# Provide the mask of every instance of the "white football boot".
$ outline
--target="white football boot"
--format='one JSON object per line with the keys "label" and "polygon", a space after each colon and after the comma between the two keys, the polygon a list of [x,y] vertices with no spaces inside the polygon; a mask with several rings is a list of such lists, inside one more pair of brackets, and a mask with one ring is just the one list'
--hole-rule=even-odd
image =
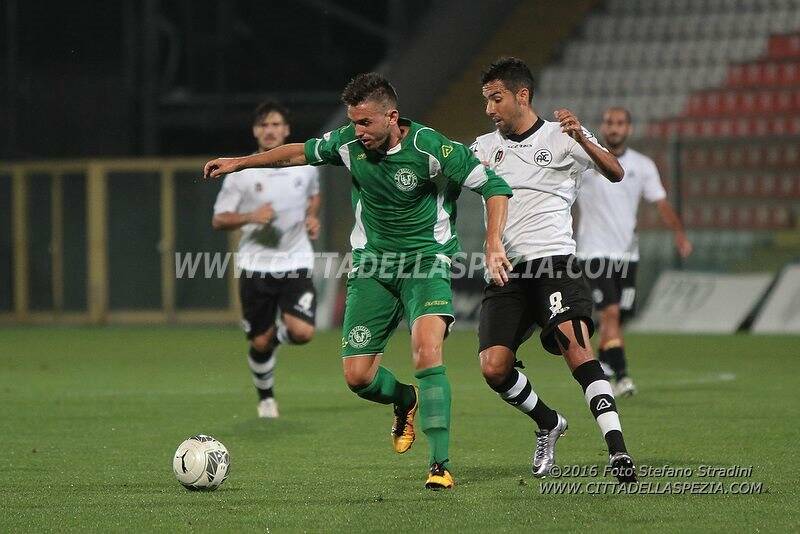
{"label": "white football boot", "polygon": [[266,398],[261,400],[258,404],[257,409],[259,418],[279,418],[278,406],[274,398]]}
{"label": "white football boot", "polygon": [[634,395],[637,391],[637,389],[633,382],[631,378],[626,376],[620,379],[616,382],[614,386],[613,391],[615,397],[629,397]]}

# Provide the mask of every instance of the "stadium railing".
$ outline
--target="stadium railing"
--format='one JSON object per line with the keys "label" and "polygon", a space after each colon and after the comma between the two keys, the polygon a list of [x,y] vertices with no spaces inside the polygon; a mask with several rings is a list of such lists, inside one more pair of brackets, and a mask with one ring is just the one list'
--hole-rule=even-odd
{"label": "stadium railing", "polygon": [[[229,267],[214,275],[214,261],[223,262],[227,253],[235,250],[237,235],[212,231],[210,221],[219,183],[199,180],[204,158],[89,160],[0,163],[0,323],[128,324],[133,323],[233,323],[239,319],[236,270]],[[711,272],[777,272],[788,262],[800,259],[800,136],[768,136],[637,139],[632,146],[655,159],[672,202],[682,216],[696,251],[687,261],[679,261],[673,249],[671,232],[664,227],[652,206],[642,206],[639,220],[641,259],[639,273],[639,294],[643,302],[662,270],[678,268]],[[461,195],[458,229],[465,252],[480,252],[483,240],[482,208],[476,195]],[[480,291],[481,280],[459,282],[461,324],[467,324],[479,301],[471,293]],[[332,250],[345,250],[351,218],[337,216],[325,230]],[[201,253],[200,276],[176,276],[180,255]],[[349,197],[349,180],[328,180],[328,203]],[[331,310],[339,304],[341,284],[333,283],[323,289]]]}
{"label": "stadium railing", "polygon": [[0,238],[0,323],[64,323],[68,324],[233,322],[238,318],[236,281],[230,268],[221,279],[200,281],[176,278],[176,252],[183,250],[224,253],[233,249],[237,236],[213,232],[210,227],[211,209],[218,186],[198,181],[204,158],[173,158],[169,159],[122,159],[0,163],[0,213],[5,213]]}

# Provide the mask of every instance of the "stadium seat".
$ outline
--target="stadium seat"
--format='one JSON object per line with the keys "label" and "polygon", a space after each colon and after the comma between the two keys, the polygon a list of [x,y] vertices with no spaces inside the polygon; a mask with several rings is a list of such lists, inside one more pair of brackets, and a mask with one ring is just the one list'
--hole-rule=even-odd
{"label": "stadium seat", "polygon": [[596,115],[609,99],[630,108],[639,121],[655,121],[649,127],[639,128],[634,135],[670,136],[679,133],[697,137],[715,135],[763,135],[798,131],[793,118],[760,117],[749,120],[708,120],[713,118],[743,114],[763,115],[780,114],[796,115],[800,109],[800,96],[796,90],[800,82],[800,10],[792,0],[611,0],[606,5],[606,10],[591,14],[584,25],[583,38],[569,43],[558,63],[541,73],[539,102],[569,101],[584,114]]}

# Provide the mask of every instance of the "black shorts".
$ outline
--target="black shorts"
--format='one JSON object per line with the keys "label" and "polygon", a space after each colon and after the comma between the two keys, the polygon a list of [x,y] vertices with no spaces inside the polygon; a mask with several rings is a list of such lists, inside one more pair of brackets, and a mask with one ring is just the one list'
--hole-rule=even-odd
{"label": "black shorts", "polygon": [[243,316],[242,325],[248,339],[251,339],[266,332],[275,322],[278,309],[284,314],[292,315],[312,325],[315,325],[316,295],[309,271],[304,269],[283,273],[242,272],[239,283],[240,297]]}
{"label": "black shorts", "polygon": [[612,304],[619,304],[622,318],[629,318],[635,313],[636,305],[636,277],[638,261],[614,260],[607,258],[591,258],[584,263],[584,273],[592,290],[592,298],[597,309],[601,310]]}
{"label": "black shorts", "polygon": [[537,324],[541,329],[540,339],[543,347],[551,354],[562,355],[554,335],[558,324],[575,319],[583,321],[587,325],[590,338],[594,331],[590,290],[575,257],[570,254],[540,258],[519,264],[513,269],[508,283],[501,287],[491,283],[485,288],[480,315],[479,334],[480,351],[495,345],[506,346],[515,353],[520,345],[532,335]]}

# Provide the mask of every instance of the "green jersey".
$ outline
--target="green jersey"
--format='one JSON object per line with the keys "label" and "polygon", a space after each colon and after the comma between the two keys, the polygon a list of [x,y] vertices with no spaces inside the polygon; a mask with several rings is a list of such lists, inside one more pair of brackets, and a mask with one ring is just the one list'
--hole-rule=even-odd
{"label": "green jersey", "polygon": [[470,149],[461,144],[450,140],[434,129],[400,118],[400,125],[408,128],[407,134],[397,146],[384,154],[367,150],[356,137],[354,125],[350,124],[325,134],[322,138],[308,140],[304,145],[307,162],[312,165],[332,164],[346,166],[352,177],[351,201],[356,221],[350,237],[353,251],[364,251],[378,255],[386,253],[424,253],[452,255],[460,249],[455,229],[456,201],[462,187],[467,187],[487,198],[498,195],[512,196],[512,191],[505,181],[483,166]]}

